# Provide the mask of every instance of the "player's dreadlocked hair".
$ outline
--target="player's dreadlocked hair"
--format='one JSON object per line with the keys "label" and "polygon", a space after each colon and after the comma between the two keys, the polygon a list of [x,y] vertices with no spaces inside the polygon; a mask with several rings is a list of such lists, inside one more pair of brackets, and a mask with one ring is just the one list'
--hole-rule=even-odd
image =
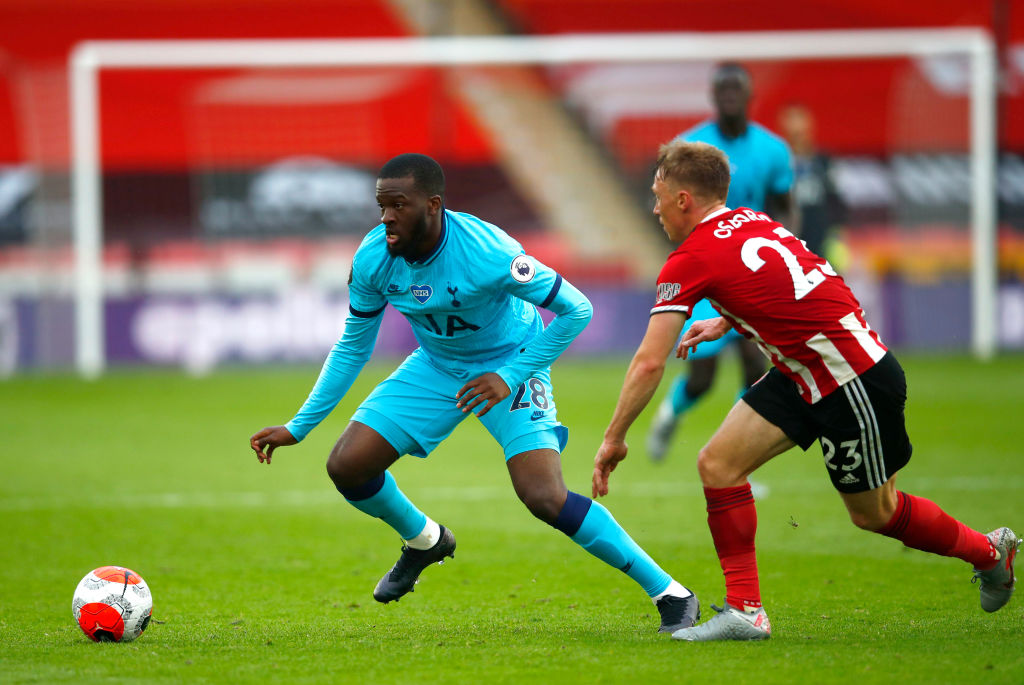
{"label": "player's dreadlocked hair", "polygon": [[443,197],[445,186],[444,174],[440,165],[432,158],[423,154],[411,153],[405,153],[394,157],[383,166],[377,177],[381,179],[406,178],[412,176],[416,189],[424,193],[429,197],[436,195]]}
{"label": "player's dreadlocked hair", "polygon": [[725,201],[730,183],[730,169],[728,160],[724,152],[714,146],[701,142],[690,142],[679,140],[674,140],[660,146],[656,169],[663,178],[688,189],[703,199]]}

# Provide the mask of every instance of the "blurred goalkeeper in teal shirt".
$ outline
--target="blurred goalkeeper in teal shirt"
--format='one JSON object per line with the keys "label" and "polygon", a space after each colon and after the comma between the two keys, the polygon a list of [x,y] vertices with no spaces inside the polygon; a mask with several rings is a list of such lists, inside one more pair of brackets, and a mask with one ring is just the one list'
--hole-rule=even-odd
{"label": "blurred goalkeeper in teal shirt", "polygon": [[[794,176],[791,152],[784,141],[766,128],[747,118],[752,89],[749,73],[740,64],[726,63],[718,66],[712,74],[711,93],[716,117],[678,135],[679,140],[709,143],[725,152],[730,164],[731,181],[726,204],[731,209],[748,208],[765,213],[799,233],[793,222],[791,192]],[[674,433],[681,419],[711,388],[717,371],[718,355],[730,345],[738,350],[742,365],[744,391],[765,373],[765,358],[759,350],[733,329],[728,334],[689,355],[688,369],[673,381],[653,420],[647,439],[648,456],[655,461],[661,461],[667,454]],[[706,299],[697,303],[683,330],[684,335],[694,321],[715,318],[720,315]]]}
{"label": "blurred goalkeeper in teal shirt", "polygon": [[[371,355],[385,308],[390,304],[408,319],[420,346],[362,402],[329,455],[326,468],[336,488],[354,507],[389,524],[405,541],[397,564],[379,580],[373,594],[380,603],[396,600],[411,591],[423,568],[452,556],[456,545],[452,531],[424,515],[401,491],[387,468],[406,453],[425,458],[469,413],[474,413],[502,448],[515,491],[533,515],[561,531],[593,555],[626,573],[644,589],[660,611],[662,633],[693,625],[700,613],[696,596],[670,577],[635,543],[601,504],[565,488],[559,459],[569,433],[558,421],[548,368],[590,321],[592,308],[585,296],[553,270],[524,253],[522,247],[502,230],[471,215],[446,210],[442,167],[425,155],[403,154],[390,160],[381,170],[375,188],[383,222],[368,233],[354,256],[349,286],[350,311],[342,337],[331,351],[306,402],[286,425],[263,428],[249,439],[260,462],[270,463],[274,448],[299,442],[328,415],[343,397]],[[556,313],[546,328],[536,307]]]}

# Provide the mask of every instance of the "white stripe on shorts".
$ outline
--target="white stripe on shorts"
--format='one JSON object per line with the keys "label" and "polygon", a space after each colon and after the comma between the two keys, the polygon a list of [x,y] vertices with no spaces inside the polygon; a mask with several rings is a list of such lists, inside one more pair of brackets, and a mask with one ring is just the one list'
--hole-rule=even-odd
{"label": "white stripe on shorts", "polygon": [[882,486],[888,479],[884,458],[883,446],[876,414],[871,403],[868,393],[859,376],[854,382],[855,386],[855,392],[859,391],[869,426],[870,435],[873,439],[875,458],[876,473],[879,480],[877,485]]}
{"label": "white stripe on shorts", "polygon": [[862,385],[859,377],[842,386],[846,395],[852,411],[857,419],[861,433],[861,442],[866,473],[869,488],[874,489],[880,486],[885,482],[884,473],[884,463],[882,463],[882,452],[873,410]]}

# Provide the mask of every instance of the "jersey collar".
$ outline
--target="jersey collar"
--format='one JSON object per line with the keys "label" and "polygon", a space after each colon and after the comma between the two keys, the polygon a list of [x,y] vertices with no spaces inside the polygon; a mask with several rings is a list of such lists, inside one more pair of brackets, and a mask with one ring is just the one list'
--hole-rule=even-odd
{"label": "jersey collar", "polygon": [[702,219],[698,222],[698,226],[702,224],[710,221],[717,217],[729,212],[734,211],[727,207],[723,207],[723,208],[715,211],[707,215]]}
{"label": "jersey collar", "polygon": [[447,210],[442,208],[442,222],[441,233],[437,242],[431,252],[417,260],[408,263],[412,265],[420,267],[428,265],[437,258],[448,239],[448,214]]}

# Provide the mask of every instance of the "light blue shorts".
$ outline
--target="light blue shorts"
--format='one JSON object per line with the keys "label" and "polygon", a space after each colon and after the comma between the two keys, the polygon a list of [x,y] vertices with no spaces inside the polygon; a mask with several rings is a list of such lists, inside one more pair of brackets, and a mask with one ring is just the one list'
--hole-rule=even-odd
{"label": "light blue shorts", "polygon": [[[724,336],[714,341],[700,343],[695,350],[689,353],[688,359],[705,359],[714,357],[721,353],[727,346],[742,339],[742,334],[731,328]],[[687,331],[694,321],[720,317],[721,315],[711,304],[707,299],[701,299],[694,307],[683,328],[683,334]]]}
{"label": "light blue shorts", "polygon": [[[375,388],[355,412],[352,419],[372,428],[388,441],[399,453],[425,457],[438,446],[468,414],[457,408],[455,394],[470,379],[491,369],[483,368],[459,377],[438,367],[421,349],[417,349],[386,379]],[[514,389],[509,396],[495,406],[479,420],[503,448],[506,460],[517,454],[536,449],[547,448],[562,452],[568,439],[568,429],[558,422],[549,371],[545,368]]]}

